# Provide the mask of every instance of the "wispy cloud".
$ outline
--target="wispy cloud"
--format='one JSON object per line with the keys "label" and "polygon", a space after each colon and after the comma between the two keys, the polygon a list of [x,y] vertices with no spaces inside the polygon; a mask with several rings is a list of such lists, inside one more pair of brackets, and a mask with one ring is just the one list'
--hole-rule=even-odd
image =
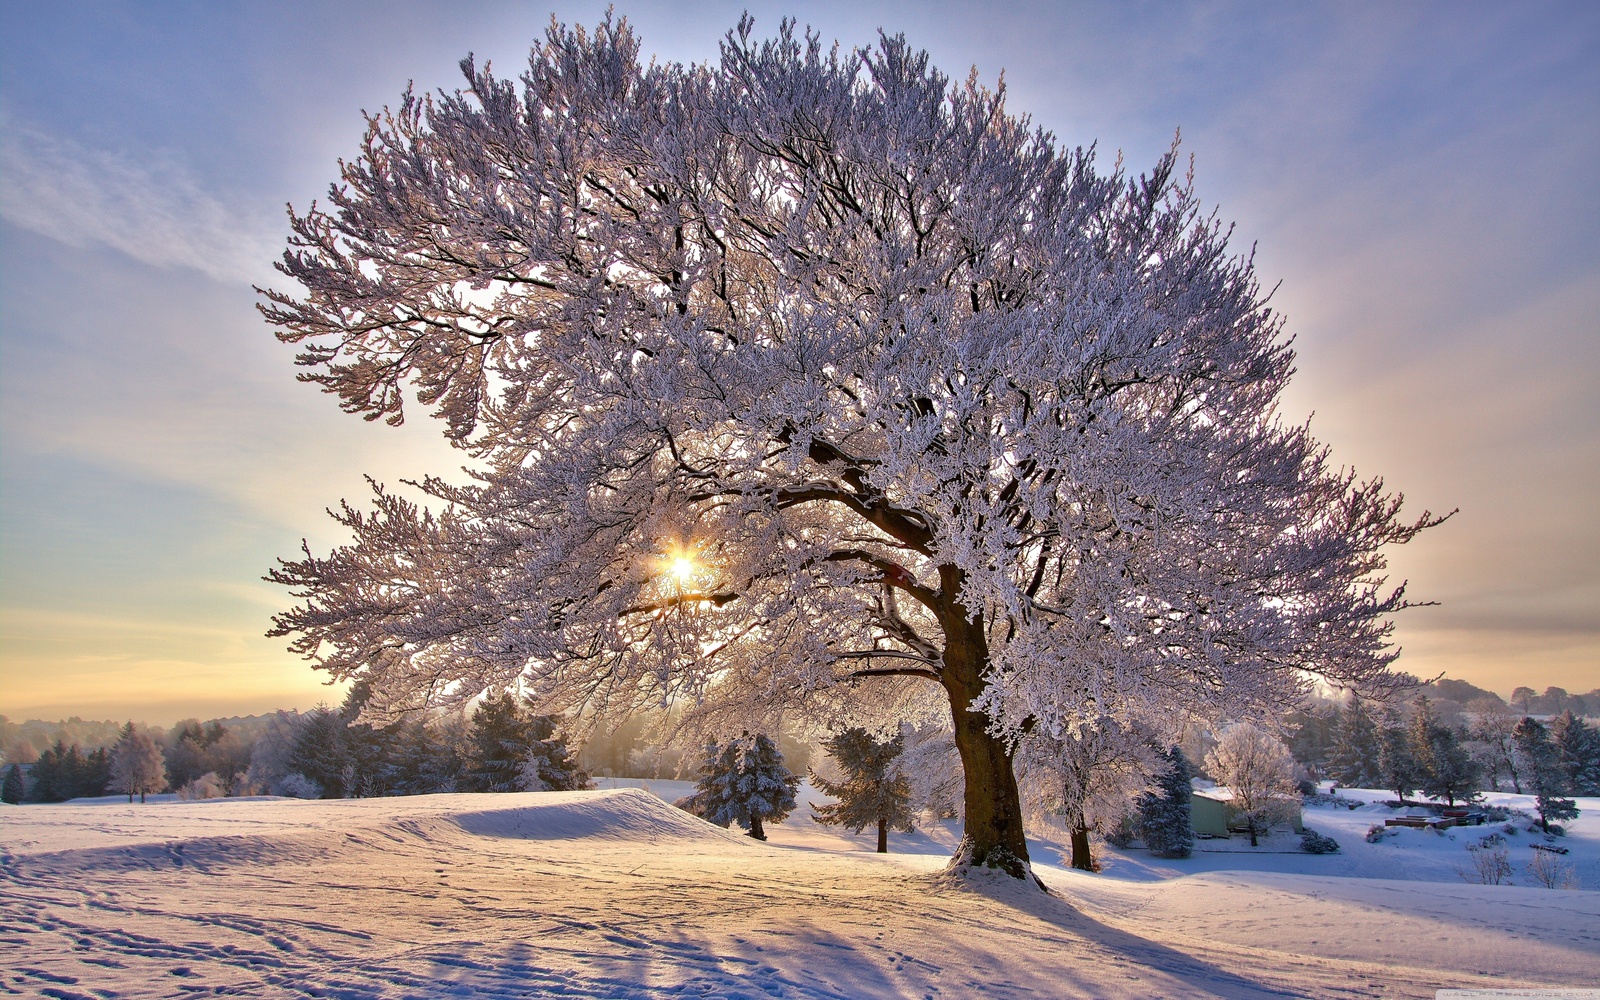
{"label": "wispy cloud", "polygon": [[185,163],[168,152],[134,153],[97,150],[7,118],[0,123],[0,216],[16,225],[76,247],[107,246],[156,267],[189,267],[224,283],[261,281],[266,276],[265,263],[272,260],[281,246],[269,217],[231,205],[203,187]]}

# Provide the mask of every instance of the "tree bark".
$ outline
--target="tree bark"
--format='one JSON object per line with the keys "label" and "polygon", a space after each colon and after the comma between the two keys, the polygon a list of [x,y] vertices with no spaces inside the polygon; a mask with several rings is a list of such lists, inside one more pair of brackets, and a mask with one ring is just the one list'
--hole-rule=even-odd
{"label": "tree bark", "polygon": [[981,625],[966,619],[962,610],[958,622],[945,621],[946,643],[941,679],[950,700],[955,743],[964,768],[965,833],[952,865],[996,868],[1018,878],[1030,877],[1021,803],[1011,754],[1003,741],[989,733],[989,717],[970,706],[982,690],[984,669],[987,665],[987,650]]}
{"label": "tree bark", "polygon": [[1094,872],[1099,870],[1092,857],[1088,826],[1081,811],[1073,818],[1070,828],[1071,866],[1075,869]]}
{"label": "tree bark", "polygon": [[887,842],[887,819],[879,817],[878,826],[877,853],[888,853]]}
{"label": "tree bark", "polygon": [[750,826],[748,834],[751,838],[764,841],[768,838],[765,835],[760,815],[752,815],[750,819]]}

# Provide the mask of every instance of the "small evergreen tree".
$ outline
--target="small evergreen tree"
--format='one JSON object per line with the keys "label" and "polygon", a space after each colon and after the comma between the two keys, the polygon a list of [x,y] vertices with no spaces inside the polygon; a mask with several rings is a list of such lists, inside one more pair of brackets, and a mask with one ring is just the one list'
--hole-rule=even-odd
{"label": "small evergreen tree", "polygon": [[1379,779],[1385,788],[1395,791],[1398,799],[1404,802],[1410,794],[1420,787],[1422,778],[1421,768],[1412,751],[1412,744],[1409,731],[1394,714],[1388,714],[1379,735]]}
{"label": "small evergreen tree", "polygon": [[1480,791],[1481,769],[1468,753],[1456,731],[1438,721],[1427,698],[1418,697],[1409,729],[1410,752],[1417,765],[1417,778],[1422,792],[1436,799],[1445,799],[1448,805],[1455,806],[1457,798],[1470,802]]}
{"label": "small evergreen tree", "polygon": [[0,801],[10,804],[20,804],[24,799],[26,792],[26,781],[20,764],[12,763],[7,769],[3,785],[0,785]]}
{"label": "small evergreen tree", "polygon": [[1178,859],[1190,857],[1193,848],[1192,793],[1193,767],[1180,747],[1174,746],[1162,754],[1167,767],[1159,774],[1157,791],[1144,793],[1138,800],[1138,827],[1141,838],[1155,857]]}
{"label": "small evergreen tree", "polygon": [[1478,798],[1482,792],[1483,769],[1471,755],[1458,732],[1446,726],[1436,725],[1429,734],[1428,764],[1421,788],[1426,794],[1436,799],[1443,799],[1452,807],[1459,801],[1470,802]]}
{"label": "small evergreen tree", "polygon": [[841,782],[832,782],[812,772],[813,784],[839,801],[822,806],[813,813],[817,821],[829,825],[842,825],[858,833],[871,824],[877,826],[877,853],[887,853],[887,834],[890,829],[908,833],[914,830],[910,783],[896,765],[904,747],[901,735],[881,743],[863,728],[851,727],[830,737],[822,744],[844,774]]}
{"label": "small evergreen tree", "polygon": [[735,822],[747,827],[749,837],[765,841],[764,822],[780,822],[795,806],[795,793],[801,780],[784,766],[783,759],[773,742],[764,734],[751,734],[747,731],[724,746],[707,742],[695,793],[688,800],[688,810],[714,824],[726,827]]}
{"label": "small evergreen tree", "polygon": [[77,743],[68,746],[59,738],[41,754],[32,769],[32,780],[28,796],[31,801],[49,803],[62,802],[80,795],[84,768],[84,759]]}
{"label": "small evergreen tree", "polygon": [[471,741],[464,790],[484,792],[510,792],[522,790],[523,770],[532,737],[527,722],[515,697],[509,692],[502,692],[497,697],[487,698],[476,707],[471,718]]}
{"label": "small evergreen tree", "polygon": [[580,765],[565,741],[555,733],[555,720],[547,716],[531,716],[529,720],[530,745],[522,767],[522,789],[529,791],[556,791],[579,790],[592,787],[588,774]]}
{"label": "small evergreen tree", "polygon": [[467,790],[497,792],[561,790],[581,789],[589,786],[588,776],[576,763],[565,741],[555,735],[554,719],[535,714],[508,691],[479,704],[472,717],[472,733],[465,783]]}
{"label": "small evergreen tree", "polygon": [[1565,780],[1565,793],[1576,796],[1600,796],[1600,732],[1591,729],[1568,708],[1552,721],[1548,731],[1556,750],[1556,766]]}
{"label": "small evergreen tree", "polygon": [[168,785],[162,750],[147,733],[137,731],[130,720],[122,729],[119,739],[111,753],[109,790],[126,794],[131,804],[134,794],[138,794],[142,803],[147,793],[161,792]]}
{"label": "small evergreen tree", "polygon": [[426,717],[418,716],[407,720],[397,729],[393,737],[393,748],[384,778],[386,784],[396,794],[407,795],[454,791],[461,776],[460,762],[451,747]]}
{"label": "small evergreen tree", "polygon": [[1341,785],[1361,788],[1374,787],[1380,779],[1378,765],[1380,754],[1378,730],[1363,700],[1358,697],[1352,699],[1349,705],[1337,713],[1331,738],[1332,742],[1326,772]]}
{"label": "small evergreen tree", "polygon": [[355,791],[350,786],[354,771],[346,741],[346,723],[341,713],[331,710],[326,705],[320,705],[297,720],[292,746],[287,759],[287,771],[301,775],[321,790],[321,797],[333,799],[350,797]]}
{"label": "small evergreen tree", "polygon": [[1576,818],[1579,812],[1574,802],[1563,794],[1566,784],[1565,776],[1560,769],[1559,751],[1551,741],[1546,727],[1530,716],[1523,719],[1517,726],[1514,736],[1525,779],[1535,797],[1535,807],[1539,814],[1541,830],[1549,834],[1551,821],[1566,821]]}
{"label": "small evergreen tree", "polygon": [[84,755],[78,783],[78,796],[100,796],[106,794],[110,778],[110,751],[104,747],[97,747]]}

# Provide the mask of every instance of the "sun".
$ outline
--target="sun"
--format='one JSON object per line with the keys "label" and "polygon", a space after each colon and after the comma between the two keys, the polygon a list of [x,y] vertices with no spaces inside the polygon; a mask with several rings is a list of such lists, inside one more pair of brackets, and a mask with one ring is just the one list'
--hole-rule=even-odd
{"label": "sun", "polygon": [[698,569],[697,565],[693,559],[686,555],[678,555],[671,558],[669,566],[670,573],[682,584],[686,584],[692,581]]}

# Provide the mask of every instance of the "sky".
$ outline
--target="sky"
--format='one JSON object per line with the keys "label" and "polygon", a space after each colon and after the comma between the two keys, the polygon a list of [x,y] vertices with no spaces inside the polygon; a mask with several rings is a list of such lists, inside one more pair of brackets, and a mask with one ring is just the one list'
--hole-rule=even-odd
{"label": "sky", "polygon": [[[1461,512],[1391,556],[1392,579],[1437,606],[1406,611],[1396,624],[1402,670],[1464,679],[1506,695],[1515,686],[1600,687],[1600,75],[1600,4],[1576,3],[855,3],[616,4],[660,61],[704,61],[747,6],[764,34],[790,13],[846,46],[872,44],[879,29],[904,35],[956,79],[973,66],[991,86],[1003,70],[1012,112],[1026,112],[1067,146],[1097,144],[1103,160],[1146,169],[1180,134],[1201,196],[1229,221],[1295,334],[1300,370],[1282,405],[1284,419],[1311,422],[1338,461],[1383,478],[1415,509]],[[324,508],[365,494],[364,473],[386,482],[460,467],[430,419],[395,428],[363,422],[294,377],[291,355],[256,313],[252,284],[286,284],[271,268],[287,233],[283,209],[321,196],[362,135],[361,112],[394,103],[406,86],[455,89],[463,55],[517,68],[551,19],[594,25],[604,3],[127,3],[9,0],[0,7],[0,712],[12,718],[131,718],[158,723],[337,702],[341,694],[264,632],[289,595],[260,579],[275,559],[340,541]]]}

